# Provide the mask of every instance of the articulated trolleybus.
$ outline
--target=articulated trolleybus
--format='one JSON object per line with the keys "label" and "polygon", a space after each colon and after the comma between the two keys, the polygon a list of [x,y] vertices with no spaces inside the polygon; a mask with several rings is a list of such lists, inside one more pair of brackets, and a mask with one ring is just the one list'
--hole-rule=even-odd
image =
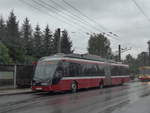
{"label": "articulated trolleybus", "polygon": [[42,58],[38,61],[34,75],[32,83],[32,90],[37,91],[35,90],[50,91],[58,91],[73,90],[71,91],[76,93],[77,89],[85,88],[98,87],[102,88],[105,86],[122,84],[129,81],[129,76],[128,65],[122,64],[123,63],[118,63],[111,61],[109,61],[98,56],[93,55],[89,55],[67,54],[55,54],[57,55]]}

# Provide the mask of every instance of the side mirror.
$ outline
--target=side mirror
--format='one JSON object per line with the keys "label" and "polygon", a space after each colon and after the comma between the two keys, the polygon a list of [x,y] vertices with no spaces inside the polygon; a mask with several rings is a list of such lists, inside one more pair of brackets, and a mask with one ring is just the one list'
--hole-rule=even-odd
{"label": "side mirror", "polygon": [[53,84],[57,84],[61,79],[63,76],[63,71],[61,70],[59,70],[55,72],[55,75],[52,82]]}
{"label": "side mirror", "polygon": [[63,71],[59,70],[60,71],[56,71],[55,77],[58,78],[62,78],[63,76]]}

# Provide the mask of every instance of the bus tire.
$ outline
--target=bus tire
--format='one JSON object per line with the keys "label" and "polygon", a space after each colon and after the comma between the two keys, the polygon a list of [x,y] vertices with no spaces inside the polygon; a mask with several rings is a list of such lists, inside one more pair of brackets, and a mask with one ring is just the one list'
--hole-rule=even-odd
{"label": "bus tire", "polygon": [[74,80],[71,85],[71,89],[72,93],[76,93],[77,91],[77,84]]}

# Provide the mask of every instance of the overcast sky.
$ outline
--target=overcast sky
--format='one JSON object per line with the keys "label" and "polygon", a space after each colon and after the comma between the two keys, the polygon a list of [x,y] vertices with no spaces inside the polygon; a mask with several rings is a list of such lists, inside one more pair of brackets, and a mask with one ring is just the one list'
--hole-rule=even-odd
{"label": "overcast sky", "polygon": [[[52,2],[51,0],[38,0],[43,3],[49,4],[49,7],[46,9],[36,4],[31,0],[25,0],[30,6],[26,4],[20,0],[0,0],[0,14],[3,18],[7,19],[10,11],[13,9],[21,25],[25,17],[28,17],[33,27],[38,23],[42,29],[48,24],[52,31],[60,26],[61,30],[66,29],[69,31],[69,35],[71,36],[71,40],[73,40],[73,47],[76,53],[86,53],[88,39],[89,37],[86,33],[101,32],[112,32],[118,35],[120,37],[108,37],[111,41],[111,46],[114,52],[118,49],[118,44],[121,44],[123,48],[132,48],[129,52],[123,53],[123,57],[129,53],[136,57],[141,51],[147,51],[148,46],[147,45],[147,41],[150,40],[150,20],[144,17],[138,8],[137,8],[132,0],[64,0],[71,4],[85,14],[91,19],[95,21],[95,22],[89,20],[68,6],[61,0],[53,0],[63,7],[60,7]],[[136,0],[147,16],[150,17],[150,0]],[[66,12],[69,11],[70,13]],[[73,15],[69,14],[72,13]]]}

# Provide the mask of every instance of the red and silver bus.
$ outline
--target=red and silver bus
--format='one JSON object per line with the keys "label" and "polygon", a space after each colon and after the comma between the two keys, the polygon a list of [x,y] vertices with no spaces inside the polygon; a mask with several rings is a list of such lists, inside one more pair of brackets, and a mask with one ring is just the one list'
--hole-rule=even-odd
{"label": "red and silver bus", "polygon": [[111,61],[106,60],[101,58],[97,56],[90,55],[86,55],[68,54],[69,55],[63,54],[55,54],[57,55],[46,57],[44,57],[39,60],[36,67],[32,83],[32,90],[53,91],[59,91],[72,90],[72,92],[76,92],[78,88],[79,89],[84,88],[98,87],[102,88],[105,86],[122,84],[129,81],[129,76],[128,65]]}

